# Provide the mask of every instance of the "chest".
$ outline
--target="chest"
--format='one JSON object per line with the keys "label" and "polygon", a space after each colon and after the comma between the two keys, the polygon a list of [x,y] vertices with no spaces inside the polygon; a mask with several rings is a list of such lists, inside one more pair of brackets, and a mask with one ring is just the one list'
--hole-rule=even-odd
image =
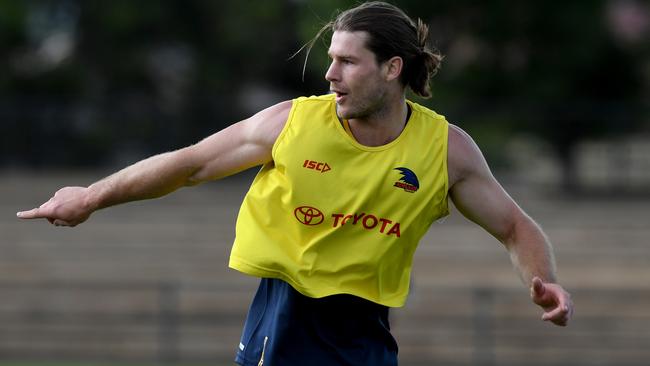
{"label": "chest", "polygon": [[442,151],[426,144],[423,139],[412,139],[399,141],[388,148],[364,149],[350,142],[347,136],[331,126],[328,128],[291,131],[277,150],[274,159],[277,168],[291,186],[294,197],[298,198],[319,196],[331,200],[343,200],[349,202],[357,202],[362,199],[368,202],[385,202],[394,201],[405,205],[410,201],[426,200],[432,191],[437,191],[447,178],[441,176]]}

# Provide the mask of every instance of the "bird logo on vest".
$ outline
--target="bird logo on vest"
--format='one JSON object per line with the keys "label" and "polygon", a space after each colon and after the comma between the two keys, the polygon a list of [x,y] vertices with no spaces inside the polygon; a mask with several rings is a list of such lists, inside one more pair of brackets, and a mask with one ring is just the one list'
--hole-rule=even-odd
{"label": "bird logo on vest", "polygon": [[417,177],[415,173],[411,170],[407,168],[403,167],[399,167],[394,169],[400,171],[401,177],[398,181],[394,183],[394,187],[401,188],[405,191],[411,193],[416,192],[419,188],[419,182]]}

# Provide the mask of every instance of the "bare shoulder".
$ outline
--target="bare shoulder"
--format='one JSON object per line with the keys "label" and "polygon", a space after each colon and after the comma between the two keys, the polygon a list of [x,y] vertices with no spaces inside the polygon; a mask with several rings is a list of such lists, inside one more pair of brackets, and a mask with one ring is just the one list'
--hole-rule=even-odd
{"label": "bare shoulder", "polygon": [[289,114],[293,104],[293,100],[286,100],[288,101],[283,101],[269,107],[255,114],[252,118],[258,118],[270,120],[286,120]]}
{"label": "bare shoulder", "polygon": [[289,116],[293,103],[290,99],[279,103],[269,107],[255,114],[243,122],[245,124],[248,136],[252,140],[265,145],[272,146],[275,142],[285,125]]}
{"label": "bare shoulder", "polygon": [[285,101],[267,108],[246,119],[236,123],[209,136],[198,143],[183,149],[179,150],[179,154],[183,155],[190,165],[197,167],[195,174],[190,179],[192,185],[208,180],[218,179],[267,162],[272,159],[272,148],[287,121],[292,105],[292,101]]}
{"label": "bare shoulder", "polygon": [[484,172],[489,173],[489,169],[481,151],[476,143],[469,134],[456,125],[449,124],[448,141],[448,163],[449,185],[451,188],[457,182],[472,174]]}

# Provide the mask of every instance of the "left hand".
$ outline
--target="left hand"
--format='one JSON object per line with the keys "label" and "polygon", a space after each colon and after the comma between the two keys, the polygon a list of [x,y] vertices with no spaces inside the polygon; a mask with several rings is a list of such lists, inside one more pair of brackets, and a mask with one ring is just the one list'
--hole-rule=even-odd
{"label": "left hand", "polygon": [[532,279],[531,294],[531,298],[533,302],[543,308],[544,312],[542,316],[542,320],[551,322],[559,326],[566,326],[573,314],[573,303],[570,294],[563,289],[560,285],[552,283],[544,283],[538,276]]}

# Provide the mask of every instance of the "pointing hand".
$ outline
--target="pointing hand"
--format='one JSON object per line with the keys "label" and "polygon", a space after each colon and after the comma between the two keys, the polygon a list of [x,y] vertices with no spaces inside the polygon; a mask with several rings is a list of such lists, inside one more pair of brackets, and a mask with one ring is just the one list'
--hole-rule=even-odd
{"label": "pointing hand", "polygon": [[37,208],[26,211],[18,212],[17,217],[23,219],[34,219],[45,218],[52,224],[56,226],[75,226],[87,220],[94,210],[87,203],[88,190],[84,187],[66,187],[56,192],[52,198]]}

